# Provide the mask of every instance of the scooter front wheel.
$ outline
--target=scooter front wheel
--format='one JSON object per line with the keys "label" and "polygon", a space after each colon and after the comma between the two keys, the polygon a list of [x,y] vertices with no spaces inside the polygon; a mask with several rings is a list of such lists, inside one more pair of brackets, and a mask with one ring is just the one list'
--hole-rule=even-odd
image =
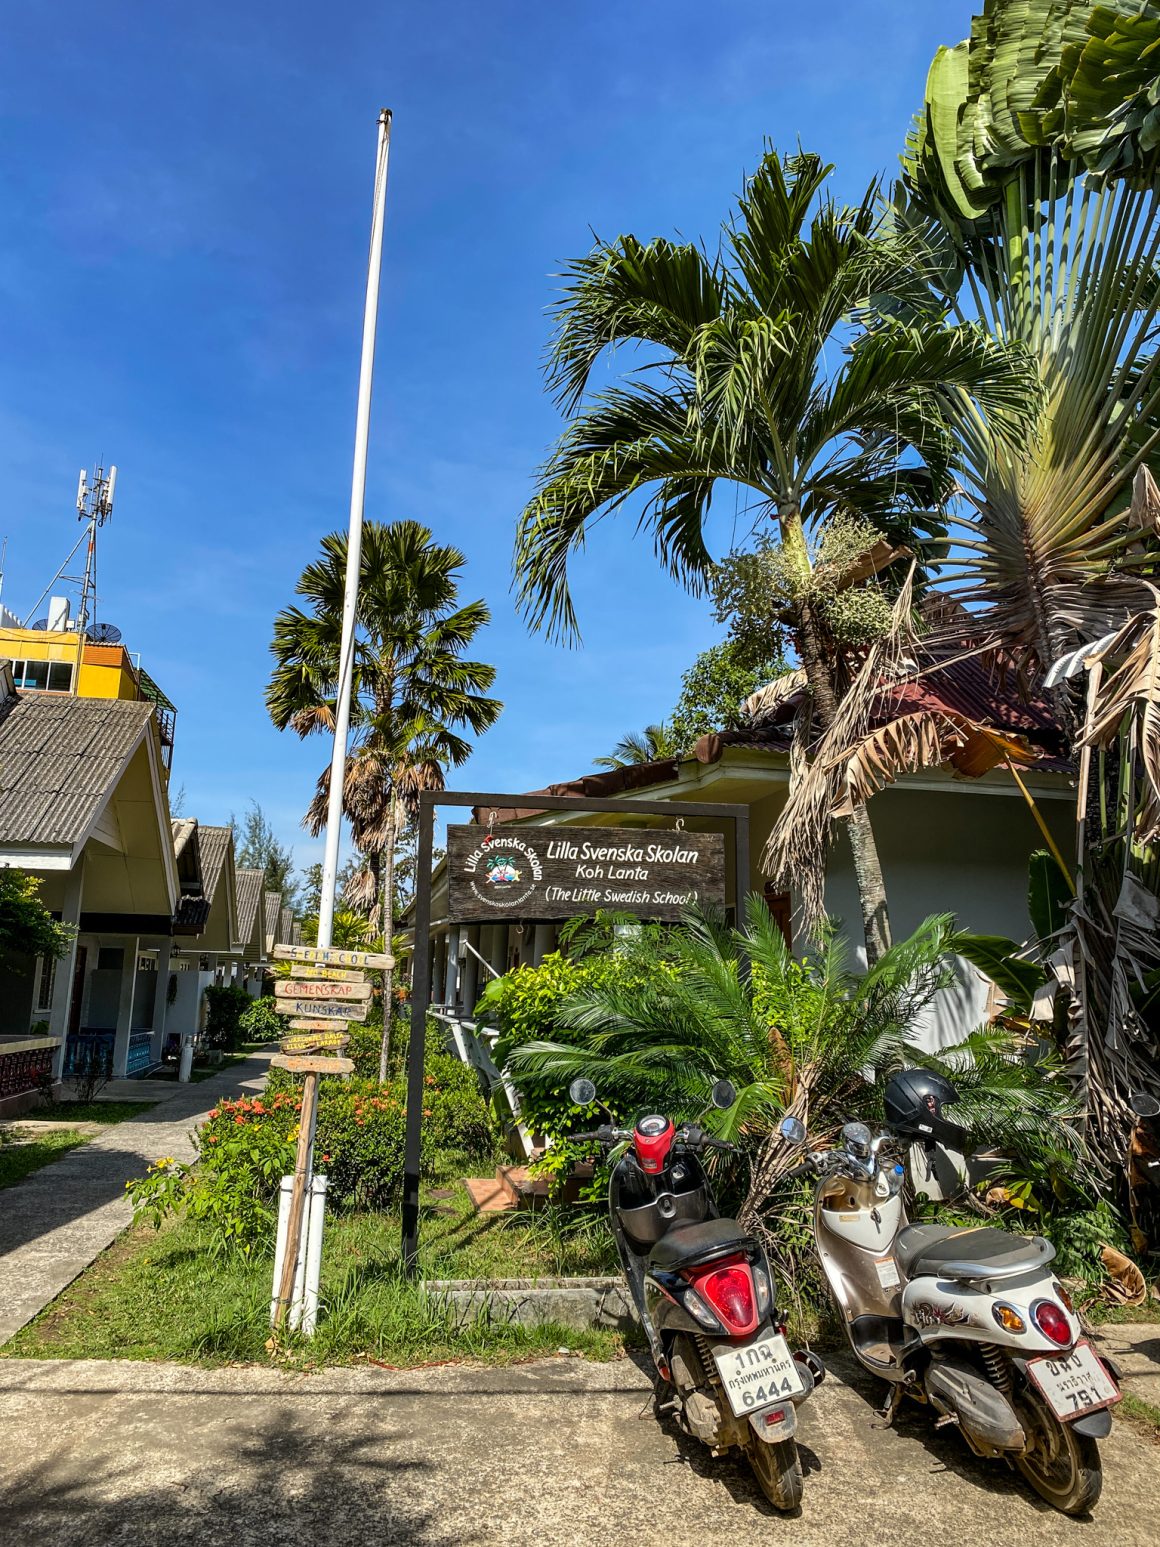
{"label": "scooter front wheel", "polygon": [[1102,1467],[1096,1440],[1076,1432],[1070,1425],[1061,1422],[1039,1394],[1028,1388],[1019,1402],[1020,1415],[1028,1443],[1027,1450],[1014,1460],[1016,1467],[1033,1489],[1047,1502],[1065,1514],[1078,1515],[1090,1511],[1099,1499],[1102,1487]]}
{"label": "scooter front wheel", "polygon": [[803,1493],[803,1473],[796,1441],[792,1438],[773,1443],[767,1443],[755,1438],[747,1449],[752,1468],[762,1490],[774,1507],[786,1513],[800,1507]]}

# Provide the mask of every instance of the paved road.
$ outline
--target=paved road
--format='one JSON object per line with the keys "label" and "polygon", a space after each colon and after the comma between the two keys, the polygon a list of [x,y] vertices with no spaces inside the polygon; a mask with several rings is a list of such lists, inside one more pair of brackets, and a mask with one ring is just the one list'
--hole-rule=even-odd
{"label": "paved road", "polygon": [[1104,1447],[1105,1491],[1093,1518],[1070,1522],[1044,1507],[1004,1468],[975,1461],[953,1433],[934,1433],[916,1412],[892,1431],[872,1430],[868,1393],[844,1366],[816,1394],[801,1435],[808,1472],[803,1513],[789,1520],[769,1510],[740,1462],[716,1460],[647,1413],[648,1381],[630,1360],[600,1366],[562,1359],[497,1370],[459,1366],[404,1372],[368,1367],[298,1376],[254,1368],[203,1369],[110,1362],[0,1360],[0,1517],[7,1540],[47,1547],[94,1547],[111,1541],[129,1547],[440,1547],[621,1547],[639,1540],[665,1547],[792,1543],[796,1547],[1032,1547],[1065,1543],[1152,1547],[1160,1542],[1160,1448],[1119,1421]]}
{"label": "paved road", "polygon": [[[99,1136],[0,1193],[0,1344],[6,1341],[64,1289],[131,1221],[131,1208],[125,1196],[125,1182],[143,1174],[149,1164],[165,1155],[188,1161],[195,1155],[189,1135],[218,1099],[263,1087],[273,1051],[271,1047],[201,1083],[175,1086],[171,1081],[157,1106],[123,1123],[103,1129]],[[160,1082],[142,1082],[137,1091],[142,1100],[154,1093],[145,1089]]]}

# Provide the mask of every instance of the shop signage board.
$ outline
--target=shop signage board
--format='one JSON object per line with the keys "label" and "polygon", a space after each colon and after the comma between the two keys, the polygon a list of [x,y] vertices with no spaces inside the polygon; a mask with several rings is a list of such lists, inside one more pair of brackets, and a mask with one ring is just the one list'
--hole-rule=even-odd
{"label": "shop signage board", "polygon": [[278,1001],[289,998],[325,1001],[360,1001],[369,1000],[374,992],[368,983],[282,979],[275,982],[275,997]]}
{"label": "shop signage board", "polygon": [[646,919],[675,920],[693,903],[725,905],[725,852],[723,835],[680,830],[558,826],[554,827],[451,825],[446,832],[450,921],[463,922],[568,918],[601,910],[625,911]]}
{"label": "shop signage board", "polygon": [[385,970],[394,966],[394,958],[386,953],[367,952],[337,948],[322,948],[306,946],[280,944],[273,947],[274,960],[307,963],[316,963],[328,966]]}

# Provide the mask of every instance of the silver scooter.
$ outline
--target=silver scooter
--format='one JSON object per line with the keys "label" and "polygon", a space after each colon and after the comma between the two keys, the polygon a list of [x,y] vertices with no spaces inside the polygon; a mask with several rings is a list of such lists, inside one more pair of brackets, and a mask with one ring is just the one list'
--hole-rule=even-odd
{"label": "silver scooter", "polygon": [[[819,1257],[853,1352],[863,1367],[890,1383],[883,1417],[891,1420],[904,1395],[931,1407],[938,1426],[956,1425],[977,1456],[1004,1459],[1018,1470],[1040,1496],[1065,1514],[1091,1510],[1100,1495],[1102,1476],[1097,1440],[1111,1432],[1110,1406],[1120,1399],[1117,1368],[1082,1337],[1069,1297],[1049,1267],[1055,1250],[1046,1239],[1015,1236],[997,1228],[908,1225],[902,1193],[904,1167],[879,1159],[888,1135],[873,1136],[864,1124],[845,1125],[839,1147],[812,1153],[794,1174],[816,1175],[813,1223]],[[943,1108],[957,1097],[949,1081],[923,1070],[906,1070],[887,1087],[887,1113],[893,1137],[931,1149],[943,1143],[953,1151],[965,1147],[966,1133],[943,1117]],[[807,1141],[800,1119],[786,1118],[780,1131],[793,1144]]]}

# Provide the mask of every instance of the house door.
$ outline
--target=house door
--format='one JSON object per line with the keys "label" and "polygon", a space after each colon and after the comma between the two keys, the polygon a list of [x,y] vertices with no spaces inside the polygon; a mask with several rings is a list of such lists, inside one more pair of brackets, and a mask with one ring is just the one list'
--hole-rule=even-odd
{"label": "house door", "polygon": [[68,1020],[68,1036],[74,1036],[79,1032],[87,956],[87,947],[78,944],[75,962],[71,995],[71,1001]]}

